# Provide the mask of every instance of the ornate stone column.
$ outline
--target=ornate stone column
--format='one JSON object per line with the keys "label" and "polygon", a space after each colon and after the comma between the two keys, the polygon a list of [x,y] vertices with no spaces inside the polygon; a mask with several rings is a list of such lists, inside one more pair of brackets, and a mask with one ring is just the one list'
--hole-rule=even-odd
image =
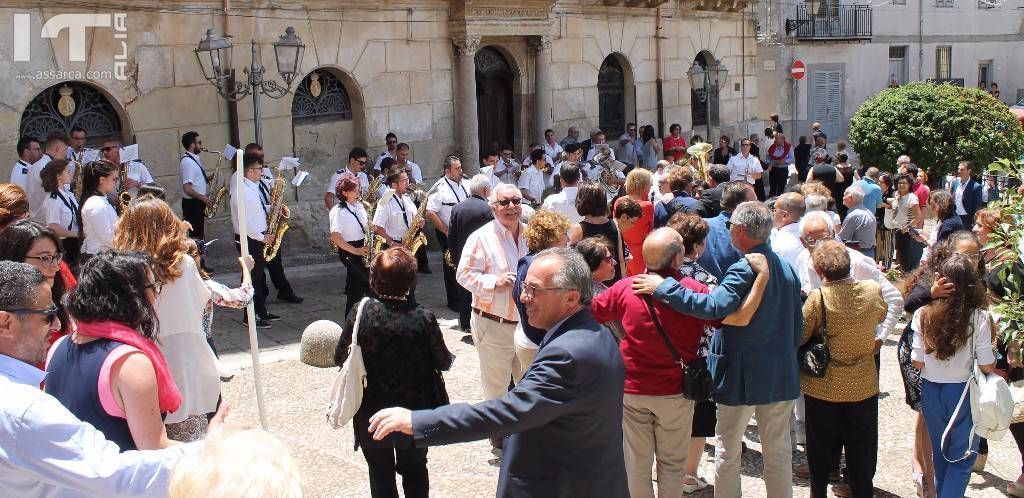
{"label": "ornate stone column", "polygon": [[480,166],[479,149],[479,135],[476,94],[475,71],[475,55],[479,47],[481,39],[479,35],[462,35],[453,38],[456,52],[456,69],[457,93],[455,102],[456,124],[457,129],[456,138],[458,142],[456,149],[460,152],[463,163],[463,167],[467,169],[467,174],[477,172]]}
{"label": "ornate stone column", "polygon": [[552,115],[552,90],[550,66],[551,62],[551,38],[548,34],[531,38],[530,44],[535,61],[534,108],[534,121],[535,125],[534,134],[527,142],[536,141],[543,142],[545,130],[551,128],[553,124]]}

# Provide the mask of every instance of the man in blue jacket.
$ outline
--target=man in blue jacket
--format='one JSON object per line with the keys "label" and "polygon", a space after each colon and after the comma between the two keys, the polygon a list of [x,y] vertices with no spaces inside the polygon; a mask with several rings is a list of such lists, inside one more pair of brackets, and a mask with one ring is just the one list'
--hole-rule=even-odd
{"label": "man in blue jacket", "polygon": [[957,173],[957,178],[950,183],[950,190],[953,194],[956,212],[960,217],[963,224],[969,231],[974,225],[974,217],[976,212],[984,206],[983,197],[983,190],[981,184],[973,178],[973,163],[969,161],[961,161],[958,166]]}
{"label": "man in blue jacket", "polygon": [[708,231],[705,241],[705,249],[697,263],[717,279],[721,281],[725,272],[729,267],[742,258],[742,253],[733,245],[728,226],[731,214],[742,202],[756,200],[756,195],[752,186],[743,180],[729,182],[724,184],[721,199],[721,212],[713,218],[704,218],[708,225]]}
{"label": "man in blue jacket", "polygon": [[[732,244],[744,254],[757,253],[766,256],[771,275],[760,306],[748,326],[725,326],[713,336],[708,357],[708,366],[715,384],[714,400],[718,405],[715,498],[736,498],[741,496],[740,471],[743,433],[752,415],[756,414],[764,464],[764,478],[768,498],[792,497],[790,416],[800,388],[796,352],[802,338],[803,325],[799,278],[794,269],[774,253],[767,241],[773,224],[773,217],[769,209],[759,202],[743,202],[732,214],[727,224]],[[740,306],[755,277],[747,261],[743,257],[728,269],[720,283],[710,294],[699,294],[684,288],[674,281],[654,275],[644,275],[634,278],[634,289],[640,292],[652,292],[654,297],[680,312],[702,319],[717,320],[727,316]]]}
{"label": "man in blue jacket", "polygon": [[504,445],[496,497],[628,497],[622,441],[624,366],[619,350],[611,334],[597,323],[590,311],[592,286],[589,268],[580,254],[568,248],[542,250],[534,259],[523,282],[521,294],[531,325],[547,331],[534,360],[520,382],[504,396],[474,405],[454,404],[431,410],[384,409],[372,416],[369,429],[379,441],[393,431],[412,435],[418,447],[471,441],[511,433]]}

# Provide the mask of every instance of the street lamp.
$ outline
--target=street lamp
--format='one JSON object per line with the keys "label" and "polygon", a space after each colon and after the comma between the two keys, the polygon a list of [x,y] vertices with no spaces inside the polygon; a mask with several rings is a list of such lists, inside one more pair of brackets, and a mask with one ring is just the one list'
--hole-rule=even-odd
{"label": "street lamp", "polygon": [[707,135],[707,143],[714,143],[711,139],[711,122],[710,111],[711,95],[712,91],[716,91],[724,85],[728,75],[728,68],[719,60],[715,60],[713,64],[706,69],[695,61],[687,73],[692,88],[696,94],[699,100],[705,104],[705,111]]}
{"label": "street lamp", "polygon": [[814,19],[818,14],[822,5],[822,0],[807,0],[804,4],[804,8],[809,17],[808,19],[795,19],[787,19],[785,23],[785,28],[788,36],[792,32],[797,30],[803,24],[813,23]]}
{"label": "street lamp", "polygon": [[299,73],[305,46],[292,27],[288,27],[285,33],[273,44],[278,71],[284,82],[283,86],[272,80],[264,79],[265,68],[258,59],[255,39],[251,40],[251,65],[243,70],[247,76],[247,80],[243,82],[236,82],[233,89],[228,84],[233,74],[232,57],[233,47],[229,39],[217,35],[213,29],[207,29],[206,38],[200,41],[194,52],[206,79],[217,88],[218,94],[230,101],[237,102],[251,94],[253,98],[255,141],[262,144],[261,132],[259,96],[262,94],[275,99],[281,98],[288,94],[291,84]]}

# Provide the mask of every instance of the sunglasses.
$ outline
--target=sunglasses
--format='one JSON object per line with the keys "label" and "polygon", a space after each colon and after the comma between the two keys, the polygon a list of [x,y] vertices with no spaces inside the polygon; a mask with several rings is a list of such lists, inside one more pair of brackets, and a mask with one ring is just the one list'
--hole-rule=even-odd
{"label": "sunglasses", "polygon": [[58,323],[58,308],[56,304],[52,304],[47,308],[42,310],[30,308],[12,308],[1,310],[0,311],[5,311],[10,313],[22,315],[25,314],[33,314],[44,315],[48,325],[52,327],[56,321]]}
{"label": "sunglasses", "polygon": [[38,256],[25,256],[25,259],[35,259],[40,261],[43,265],[47,266],[51,266],[58,265],[62,261],[63,257],[62,253],[59,252],[53,255],[49,254],[45,254]]}
{"label": "sunglasses", "polygon": [[367,159],[363,159],[361,160],[357,160],[356,162],[361,165],[366,165],[368,161]]}
{"label": "sunglasses", "polygon": [[115,146],[104,146],[106,147],[102,147],[101,150],[103,152],[107,152],[113,149],[119,149],[119,147]]}
{"label": "sunglasses", "polygon": [[517,206],[521,204],[522,200],[521,198],[517,198],[509,198],[505,199],[497,200],[493,203],[503,207],[507,207],[511,204],[512,205],[517,205]]}

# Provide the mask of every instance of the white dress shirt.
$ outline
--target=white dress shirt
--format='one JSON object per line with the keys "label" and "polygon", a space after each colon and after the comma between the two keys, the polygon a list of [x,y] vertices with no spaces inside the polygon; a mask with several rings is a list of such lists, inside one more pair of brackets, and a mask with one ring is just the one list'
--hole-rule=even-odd
{"label": "white dress shirt", "polygon": [[495,166],[484,166],[480,168],[479,173],[488,177],[492,191],[500,182],[500,180],[494,173]]}
{"label": "white dress shirt", "polygon": [[99,195],[93,195],[88,198],[81,208],[83,233],[84,238],[81,251],[87,254],[95,255],[104,249],[112,247],[115,226],[118,219],[118,214],[106,197]]}
{"label": "white dress shirt", "polygon": [[535,167],[531,166],[523,170],[519,179],[518,186],[525,194],[530,196],[536,201],[541,201],[542,196],[545,186],[543,173]]}
{"label": "white dress shirt", "polygon": [[[267,194],[261,191],[261,182],[243,178],[243,200],[245,209],[247,236],[252,239],[261,242],[263,241],[267,227],[268,207],[265,199]],[[231,215],[234,233],[239,235],[239,215],[236,202],[231,202]]]}
{"label": "white dress shirt", "polygon": [[[208,191],[207,181],[202,166],[202,162],[198,155],[185,151],[180,161],[180,179],[181,185],[191,184],[193,189],[198,193],[203,195],[207,195]],[[190,199],[192,198],[183,191],[183,198]]]}
{"label": "white dress shirt", "polygon": [[770,237],[770,245],[773,251],[795,268],[797,268],[798,257],[805,249],[800,239],[799,224],[795,222],[778,229],[772,229]]}
{"label": "white dress shirt", "polygon": [[368,224],[367,214],[363,205],[361,202],[352,203],[340,202],[331,209],[329,215],[330,231],[333,233],[338,233],[342,239],[348,242],[364,241],[366,236],[365,230]]}
{"label": "white dress shirt", "polygon": [[968,214],[966,210],[963,205],[963,198],[965,190],[966,183],[961,180],[958,184],[956,189],[954,189],[954,202],[955,206],[956,214],[960,216],[964,216]]}
{"label": "white dress shirt", "polygon": [[[365,193],[369,185],[369,181],[367,175],[363,172],[353,173],[346,168],[342,168],[335,171],[330,178],[326,185],[325,193],[336,194],[336,187],[337,183],[342,176],[347,174],[351,174],[356,176],[358,180],[360,188],[360,194]],[[336,198],[336,204],[340,202],[340,200]]]}
{"label": "white dress shirt", "polygon": [[43,207],[43,216],[46,225],[55,224],[69,231],[77,231],[78,227],[77,213],[78,205],[73,193],[63,185],[57,192],[53,192],[45,199]]}
{"label": "white dress shirt", "polygon": [[[122,167],[127,167],[127,177],[139,183],[141,185],[156,183],[154,179],[151,175],[147,167],[143,162],[136,160],[123,164]],[[133,198],[137,196],[139,188],[127,189]],[[120,175],[118,175],[118,181],[117,188],[120,192]]]}
{"label": "white dress shirt", "polygon": [[421,169],[419,165],[411,161],[407,161],[404,165],[398,165],[407,169],[409,173],[409,177],[411,182],[415,184],[419,184],[423,182],[422,174]]}
{"label": "white dress shirt", "polygon": [[545,154],[551,158],[557,158],[564,150],[562,146],[556,142],[553,146],[545,141],[544,146]]}
{"label": "white dress shirt", "polygon": [[450,226],[450,218],[453,207],[469,197],[468,190],[469,192],[468,183],[464,180],[454,181],[444,175],[430,190],[427,207],[427,211],[435,213],[438,217],[446,226]]}
{"label": "white dress shirt", "polygon": [[78,419],[54,398],[38,388],[46,373],[28,364],[4,355],[0,355],[0,416],[0,489],[5,497],[67,498],[102,497],[165,497],[172,470],[180,458],[196,456],[203,446],[202,442],[177,445],[161,450],[120,452],[120,448],[91,425]]}
{"label": "white dress shirt", "polygon": [[[885,318],[876,330],[876,338],[883,339],[887,338],[896,326],[903,310],[904,300],[902,295],[877,267],[873,259],[855,250],[847,248],[851,263],[851,276],[858,281],[872,280],[880,284],[883,301],[887,304],[887,313]],[[809,252],[805,248],[799,255],[795,268],[801,281],[801,289],[806,293],[821,287],[822,283],[820,278],[813,268]]]}
{"label": "white dress shirt", "polygon": [[730,171],[730,181],[743,180],[753,185],[755,181],[751,174],[762,173],[763,169],[761,164],[757,157],[751,154],[744,157],[742,153],[730,157],[727,166]]}
{"label": "white dress shirt", "polygon": [[10,183],[17,185],[25,191],[27,188],[27,180],[29,171],[32,165],[19,159],[12,168]]}
{"label": "white dress shirt", "polygon": [[49,154],[44,154],[41,158],[29,168],[26,178],[26,186],[25,190],[28,197],[30,208],[30,215],[33,220],[43,222],[43,213],[42,206],[45,199],[48,195],[42,187],[40,174],[42,170],[52,159]]}
{"label": "white dress shirt", "polygon": [[373,225],[381,227],[392,240],[401,240],[408,230],[417,212],[417,207],[409,197],[404,195],[398,196],[392,190],[379,201],[372,220]]}
{"label": "white dress shirt", "polygon": [[578,223],[583,220],[583,216],[580,216],[575,206],[575,201],[578,191],[578,187],[574,186],[568,186],[563,188],[561,192],[555,193],[547,197],[542,204],[544,208],[560,213],[567,217],[573,225]]}

